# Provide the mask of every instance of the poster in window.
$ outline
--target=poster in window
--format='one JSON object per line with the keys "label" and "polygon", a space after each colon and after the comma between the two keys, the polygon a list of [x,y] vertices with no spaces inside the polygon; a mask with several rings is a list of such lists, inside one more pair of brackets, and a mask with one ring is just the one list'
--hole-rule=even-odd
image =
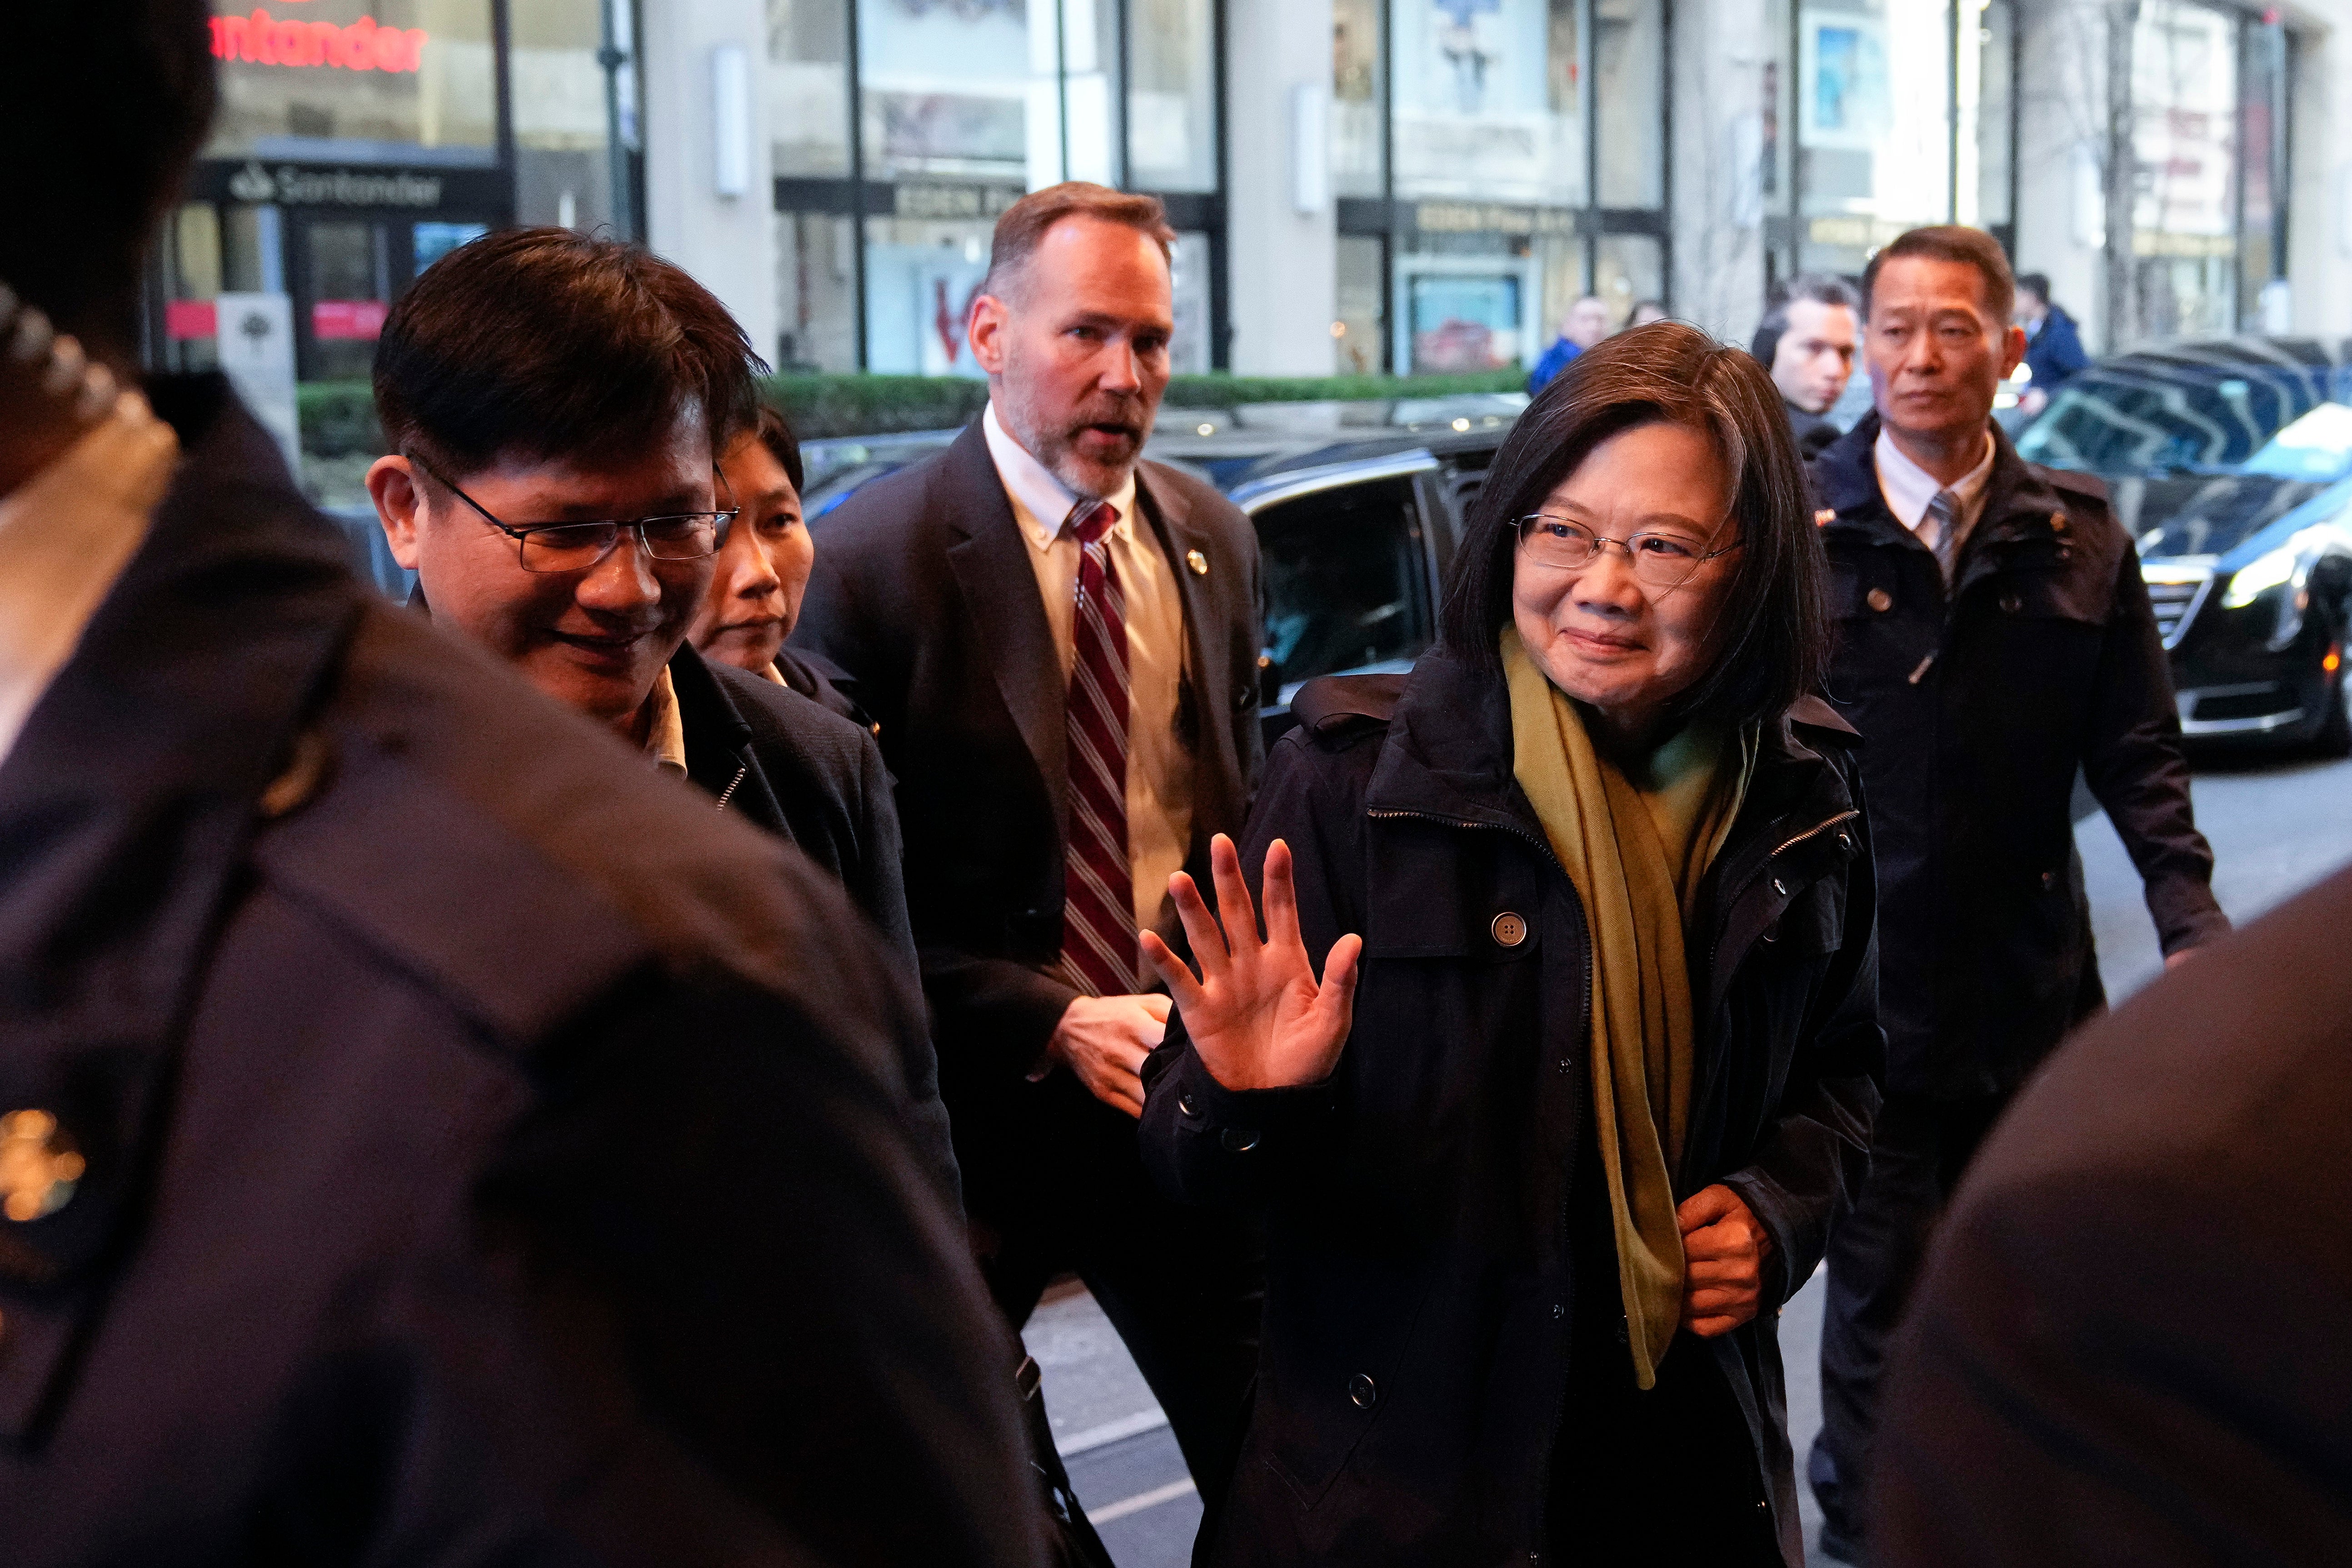
{"label": "poster in window", "polygon": [[1886,39],[1883,24],[1873,18],[1850,14],[1805,12],[1801,33],[1800,112],[1804,145],[1870,151],[1883,144],[1892,131],[1894,114]]}

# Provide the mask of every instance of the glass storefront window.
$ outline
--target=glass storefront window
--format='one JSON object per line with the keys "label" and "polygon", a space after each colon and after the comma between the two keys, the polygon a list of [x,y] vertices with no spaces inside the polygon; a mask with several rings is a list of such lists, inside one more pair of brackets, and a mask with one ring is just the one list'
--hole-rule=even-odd
{"label": "glass storefront window", "polygon": [[2142,175],[2135,204],[2133,247],[2137,260],[2138,334],[2146,339],[2222,333],[2235,329],[2235,296],[2238,57],[2236,18],[2180,0],[2145,0],[2133,36],[2134,149]]}
{"label": "glass storefront window", "polygon": [[2277,254],[2276,242],[2286,193],[2278,187],[2285,168],[2287,88],[2290,80],[2287,36],[2281,26],[2249,20],[2245,25],[2240,144],[2242,150],[2239,323],[2240,330],[2266,331],[2263,291],[2276,280],[2284,288],[2284,257]]}
{"label": "glass storefront window", "polygon": [[1342,235],[1337,239],[1336,319],[1334,324],[1334,372],[1342,375],[1379,373],[1382,368],[1381,339],[1385,318],[1381,283],[1384,240],[1376,236]]}
{"label": "glass storefront window", "polygon": [[1171,260],[1174,329],[1170,345],[1171,370],[1173,374],[1205,374],[1213,369],[1210,290],[1212,250],[1208,235],[1180,231]]}
{"label": "glass storefront window", "polygon": [[941,221],[880,216],[866,221],[868,371],[886,373],[978,377],[984,373],[973,363],[963,329],[970,308],[986,274],[993,224],[987,221]]}
{"label": "glass storefront window", "polygon": [[1580,206],[1586,199],[1586,153],[1575,0],[1391,0],[1394,191],[1402,198],[1468,197]]}
{"label": "glass storefront window", "polygon": [[855,371],[857,368],[856,231],[850,217],[821,214],[783,212],[775,216],[779,264],[778,312],[780,337],[774,363],[781,372]]}
{"label": "glass storefront window", "polygon": [[769,57],[767,92],[774,173],[793,177],[844,177],[849,172],[848,0],[768,0]]}
{"label": "glass storefront window", "polygon": [[[1128,0],[1132,79],[1128,97],[1129,184],[1138,190],[1180,193],[1213,191],[1216,183],[1216,122],[1214,33],[1212,0]],[[1074,89],[1070,106],[1073,121],[1073,162],[1076,162],[1076,138],[1081,105]],[[1072,62],[1072,89],[1077,87],[1077,63]]]}
{"label": "glass storefront window", "polygon": [[1651,235],[1611,235],[1601,236],[1597,245],[1593,292],[1608,304],[1612,330],[1628,326],[1633,308],[1642,301],[1661,299],[1664,295],[1664,256],[1662,242]]}
{"label": "glass storefront window", "polygon": [[428,163],[488,166],[497,162],[497,118],[491,18],[488,0],[299,0],[238,10],[241,0],[215,0],[210,45],[219,68],[221,104],[205,155],[215,158],[290,159],[348,163]]}
{"label": "glass storefront window", "polygon": [[869,179],[963,179],[1028,183],[1031,162],[1042,150],[1050,162],[1058,161],[1058,129],[1049,124],[1043,150],[1033,146],[1029,114],[1035,67],[1051,68],[1055,46],[1048,7],[1021,0],[972,0],[962,5],[940,5],[921,0],[856,0],[862,59],[866,174]]}
{"label": "glass storefront window", "polygon": [[1811,0],[1799,7],[1797,103],[1801,226],[1798,260],[1801,269],[1859,273],[1870,253],[1912,226],[1949,221],[1953,132],[1950,112],[1952,14],[1946,0]]}
{"label": "glass storefront window", "polygon": [[1607,208],[1651,208],[1663,203],[1664,73],[1663,19],[1658,0],[1594,0],[1594,74],[1598,84],[1599,205]]}
{"label": "glass storefront window", "polygon": [[1336,193],[1343,196],[1377,198],[1384,193],[1381,122],[1383,93],[1380,44],[1380,0],[1334,0],[1334,24],[1331,143],[1332,175]]}
{"label": "glass storefront window", "polygon": [[[553,225],[586,232],[615,224],[614,172],[610,157],[605,73],[597,57],[603,43],[603,0],[509,0],[513,116],[516,152],[516,217],[523,225]],[[432,258],[419,254],[419,269]]]}
{"label": "glass storefront window", "polygon": [[2011,65],[2014,45],[2014,18],[2010,0],[1971,0],[1979,5],[1975,49],[1963,53],[1962,105],[1958,146],[1962,173],[1960,220],[2000,232],[2015,223],[2011,188]]}

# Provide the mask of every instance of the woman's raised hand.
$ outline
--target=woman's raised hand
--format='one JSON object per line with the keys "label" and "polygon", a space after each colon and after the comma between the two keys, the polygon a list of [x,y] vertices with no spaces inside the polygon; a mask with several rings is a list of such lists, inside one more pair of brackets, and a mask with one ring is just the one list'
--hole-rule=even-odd
{"label": "woman's raised hand", "polygon": [[1264,939],[1233,841],[1218,833],[1211,844],[1211,865],[1223,918],[1211,913],[1188,874],[1171,876],[1170,891],[1202,971],[1198,978],[1155,934],[1143,934],[1144,953],[1166,982],[1202,1062],[1220,1085],[1235,1091],[1299,1086],[1319,1082],[1332,1072],[1350,1029],[1361,938],[1344,935],[1330,948],[1319,986],[1300,934],[1290,851],[1279,838],[1268,845],[1264,870],[1266,932]]}

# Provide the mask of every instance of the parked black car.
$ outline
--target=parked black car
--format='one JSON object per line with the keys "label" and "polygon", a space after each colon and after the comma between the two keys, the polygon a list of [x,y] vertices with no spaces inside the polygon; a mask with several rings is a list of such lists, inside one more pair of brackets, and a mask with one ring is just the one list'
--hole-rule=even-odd
{"label": "parked black car", "polygon": [[[1321,444],[1289,438],[1154,439],[1148,455],[1188,466],[1222,488],[1256,525],[1263,563],[1266,643],[1261,656],[1265,730],[1269,742],[1290,726],[1287,703],[1300,684],[1325,674],[1406,671],[1434,638],[1435,601],[1463,528],[1465,511],[1512,421],[1505,414],[1481,414]],[[856,487],[924,456],[953,438],[952,431],[931,436],[899,436],[845,455],[826,454],[834,471],[809,486],[805,507],[821,549],[824,516]]]}
{"label": "parked black car", "polygon": [[2172,668],[2184,734],[2195,743],[2312,744],[2332,755],[2352,754],[2352,692],[2343,666],[2352,631],[2352,341],[2294,338],[2238,338],[2116,356],[2071,379],[2017,441],[2020,454],[2035,462],[2097,474],[2107,481],[2118,517],[2135,538]]}

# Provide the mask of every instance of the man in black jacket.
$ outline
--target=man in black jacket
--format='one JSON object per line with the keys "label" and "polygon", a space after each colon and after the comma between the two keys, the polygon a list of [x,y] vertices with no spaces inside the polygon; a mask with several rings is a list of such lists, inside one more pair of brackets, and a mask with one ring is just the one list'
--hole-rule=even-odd
{"label": "man in black jacket", "polygon": [[[43,441],[39,371],[0,365],[0,1507],[12,1568],[113,1563],[1037,1564],[1038,1548],[998,1328],[906,1124],[905,1045],[922,1035],[919,1004],[836,888],[797,854],[645,771],[574,715],[352,579],[335,532],[301,500],[271,441],[217,378],[151,383],[161,426],[131,407],[66,447]],[[202,139],[213,95],[203,6],[189,0],[98,0],[25,14],[0,64],[0,199],[43,220],[0,228],[0,273],[129,378],[142,250]],[[42,333],[0,306],[0,339],[38,348]]]}
{"label": "man in black jacket", "polygon": [[1204,874],[1210,837],[1239,831],[1263,751],[1257,728],[1258,560],[1248,521],[1206,484],[1138,456],[1169,373],[1171,232],[1156,201],[1076,183],[1032,193],[999,221],[989,283],[970,323],[975,358],[991,373],[991,410],[940,456],[862,489],[822,523],[797,638],[848,673],[851,695],[877,721],[906,826],[908,891],[967,1197],[992,1292],[1017,1325],[1058,1271],[1080,1273],[1137,1356],[1211,1505],[1230,1470],[1255,1359],[1258,1281],[1255,1250],[1237,1224],[1173,1207],[1145,1179],[1136,1142],[1142,1061],[1160,1038],[1169,1000],[1143,990],[1139,928],[1179,929],[1164,889],[1179,868]]}
{"label": "man in black jacket", "polygon": [[[916,979],[889,779],[870,734],[801,693],[701,655],[686,639],[739,507],[713,460],[756,420],[751,349],[724,307],[682,270],[639,249],[558,229],[508,230],[465,246],[428,270],[390,311],[379,341],[374,392],[392,454],[373,465],[367,480],[394,559],[417,573],[417,602],[509,661],[539,689],[605,725],[659,769],[693,781],[731,811],[793,843],[841,880]],[[923,1146],[951,1194],[958,1185],[932,1051],[911,1051],[906,1068]],[[631,440],[630,431],[666,423],[638,404],[682,409],[658,437]]]}
{"label": "man in black jacket", "polygon": [[1945,227],[1913,231],[1878,253],[1864,278],[1864,352],[1877,410],[1811,465],[1841,635],[1829,693],[1860,732],[1881,891],[1880,1007],[1888,1039],[1888,1082],[1861,1204],[1832,1238],[1822,1356],[1824,1424],[1809,1465],[1833,1555],[1857,1551],[1878,1372],[1936,1217],[1977,1145],[2012,1092],[2069,1029],[2104,1003],[2068,809],[2079,768],[2139,867],[2169,962],[2227,929],[2209,886],[2212,855],[2193,822],[2168,671],[2134,550],[2094,478],[2025,465],[1990,417],[1993,390],[2023,353],[2022,334],[2010,325],[2012,283],[1999,245],[1978,230]]}
{"label": "man in black jacket", "polygon": [[1844,393],[1853,368],[1858,326],[1857,298],[1846,280],[1829,274],[1803,274],[1789,280],[1755,333],[1750,352],[1765,366],[1780,391],[1801,458],[1811,460],[1843,434],[1827,414]]}
{"label": "man in black jacket", "polygon": [[2352,873],[2341,873],[2079,1033],[2020,1096],[1956,1196],[1891,1356],[1871,1500],[1872,1562],[1892,1568],[2071,1568],[2094,1562],[2159,1568],[2223,1563],[2287,1567],[2341,1561],[2352,1531],[2352,1371],[2337,1306],[2352,1290],[2352,1254],[2330,1218],[2352,1177],[2352,969],[2343,963],[2343,934],[2352,924]]}

